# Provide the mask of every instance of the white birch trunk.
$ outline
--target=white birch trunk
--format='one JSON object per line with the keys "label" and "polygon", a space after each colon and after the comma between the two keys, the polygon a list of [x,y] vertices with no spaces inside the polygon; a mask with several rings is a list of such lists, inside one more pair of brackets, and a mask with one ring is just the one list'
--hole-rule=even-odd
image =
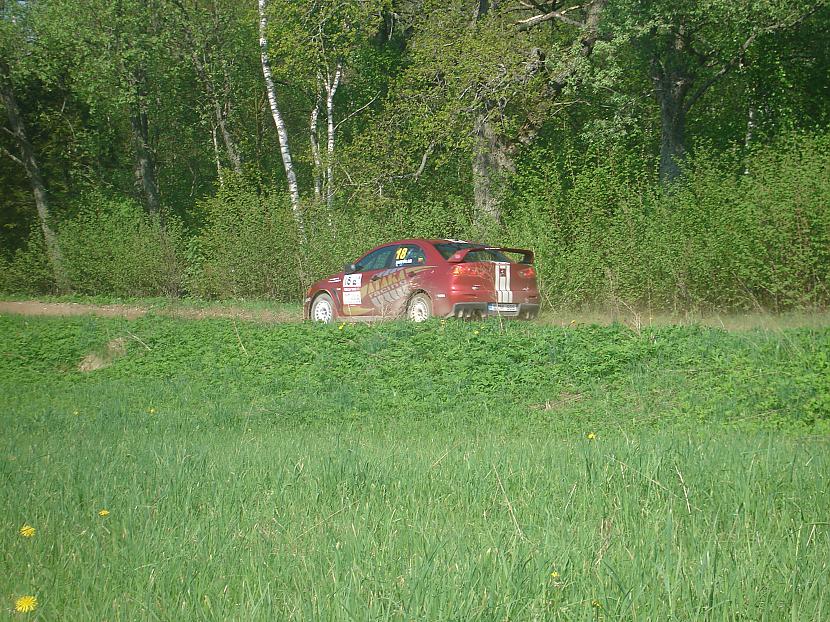
{"label": "white birch trunk", "polygon": [[320,202],[322,194],[322,164],[320,152],[318,130],[318,121],[321,105],[321,95],[319,91],[320,87],[318,82],[318,90],[314,106],[310,116],[310,141],[314,167],[314,192],[315,202]]}
{"label": "white birch trunk", "polygon": [[277,130],[281,154],[286,174],[292,210],[301,238],[304,239],[304,225],[300,205],[300,198],[297,180],[289,148],[287,130],[276,99],[276,90],[272,75],[268,53],[267,32],[266,0],[258,0],[259,14],[259,39],[262,69],[266,85],[267,94],[274,122]]}
{"label": "white birch trunk", "polygon": [[220,186],[224,186],[224,180],[223,176],[221,163],[220,159],[218,142],[217,138],[216,127],[214,126],[211,131],[212,141],[214,150],[215,162]]}
{"label": "white birch trunk", "polygon": [[342,73],[342,64],[338,62],[333,79],[330,78],[326,86],[327,94],[326,102],[328,131],[327,142],[327,160],[326,183],[326,200],[327,208],[331,214],[333,203],[334,188],[333,169],[333,160],[335,144],[335,134],[334,109],[333,100],[339,84]]}

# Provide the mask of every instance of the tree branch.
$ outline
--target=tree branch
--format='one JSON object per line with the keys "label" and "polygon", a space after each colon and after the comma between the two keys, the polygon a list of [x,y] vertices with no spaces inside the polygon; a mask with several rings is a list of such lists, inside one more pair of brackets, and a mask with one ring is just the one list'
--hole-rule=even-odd
{"label": "tree branch", "polygon": [[359,108],[348,115],[343,119],[335,125],[335,130],[337,129],[344,123],[367,108],[376,101],[380,94],[380,90],[374,97],[365,104]]}
{"label": "tree branch", "polygon": [[533,16],[524,20],[520,20],[516,24],[518,31],[526,31],[542,23],[553,20],[558,20],[566,24],[582,29],[586,28],[587,24],[566,16],[564,11],[558,11],[554,10],[547,13]]}
{"label": "tree branch", "polygon": [[25,167],[25,163],[6,149],[0,145],[0,153],[2,153],[8,157],[13,161],[19,165]]}

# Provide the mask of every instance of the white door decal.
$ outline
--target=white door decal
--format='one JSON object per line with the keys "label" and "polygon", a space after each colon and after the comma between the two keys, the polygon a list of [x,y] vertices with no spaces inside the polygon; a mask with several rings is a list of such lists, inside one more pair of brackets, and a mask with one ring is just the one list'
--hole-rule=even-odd
{"label": "white door decal", "polygon": [[343,303],[347,305],[360,305],[362,301],[361,290],[360,290],[362,282],[362,273],[356,273],[354,274],[346,274],[343,278]]}

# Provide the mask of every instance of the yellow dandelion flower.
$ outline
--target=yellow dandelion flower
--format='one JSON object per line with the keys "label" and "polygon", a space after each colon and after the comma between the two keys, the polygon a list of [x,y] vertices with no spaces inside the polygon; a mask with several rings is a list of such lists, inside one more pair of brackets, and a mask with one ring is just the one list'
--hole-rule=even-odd
{"label": "yellow dandelion flower", "polygon": [[595,599],[591,602],[592,607],[597,608],[602,608],[602,606],[599,600]]}
{"label": "yellow dandelion flower", "polygon": [[74,410],[72,414],[75,416],[79,416],[79,414],[80,414],[78,410]]}
{"label": "yellow dandelion flower", "polygon": [[550,574],[550,575],[553,579],[557,579],[560,578],[560,573],[556,571],[552,571]]}
{"label": "yellow dandelion flower", "polygon": [[36,529],[30,525],[24,524],[19,530],[19,535],[23,537],[30,538],[34,536],[36,532]]}
{"label": "yellow dandelion flower", "polygon": [[153,407],[151,407],[147,409],[148,414],[152,415],[156,414],[156,409]]}
{"label": "yellow dandelion flower", "polygon": [[105,509],[101,509],[98,513],[99,516],[104,517],[108,516],[110,514],[109,510]]}
{"label": "yellow dandelion flower", "polygon": [[346,324],[345,323],[341,323],[338,328],[339,330],[343,330]]}
{"label": "yellow dandelion flower", "polygon": [[22,613],[26,613],[34,611],[37,607],[38,604],[37,597],[32,595],[28,595],[18,598],[15,602],[15,611]]}
{"label": "yellow dandelion flower", "polygon": [[587,439],[591,441],[595,440],[596,438],[596,434],[593,432],[589,432],[587,435]]}
{"label": "yellow dandelion flower", "polygon": [[479,335],[480,331],[479,330],[475,330],[474,333],[474,335]]}

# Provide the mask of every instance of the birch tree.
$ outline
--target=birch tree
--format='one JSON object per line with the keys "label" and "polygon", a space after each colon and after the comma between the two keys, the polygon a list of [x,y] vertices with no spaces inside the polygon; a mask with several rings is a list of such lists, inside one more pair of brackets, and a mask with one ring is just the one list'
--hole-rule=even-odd
{"label": "birch tree", "polygon": [[[275,39],[267,45],[281,61],[278,68],[270,67],[271,75],[278,74],[281,80],[304,92],[310,108],[308,119],[309,146],[311,158],[313,196],[324,203],[331,216],[337,187],[335,178],[337,134],[342,123],[367,108],[371,100],[362,103],[346,115],[338,112],[338,93],[345,80],[360,74],[359,59],[382,20],[382,2],[377,0],[349,3],[326,0],[298,2],[291,0],[271,0],[270,9],[281,18],[269,28]],[[325,114],[325,131],[321,132],[321,118]]]}
{"label": "birch tree", "polygon": [[304,234],[304,226],[300,203],[300,197],[299,188],[289,145],[287,128],[278,104],[276,87],[273,77],[268,47],[268,21],[266,0],[258,0],[259,18],[259,39],[262,70],[272,117],[277,130],[281,156],[286,176],[290,199],[295,221],[302,238]]}

